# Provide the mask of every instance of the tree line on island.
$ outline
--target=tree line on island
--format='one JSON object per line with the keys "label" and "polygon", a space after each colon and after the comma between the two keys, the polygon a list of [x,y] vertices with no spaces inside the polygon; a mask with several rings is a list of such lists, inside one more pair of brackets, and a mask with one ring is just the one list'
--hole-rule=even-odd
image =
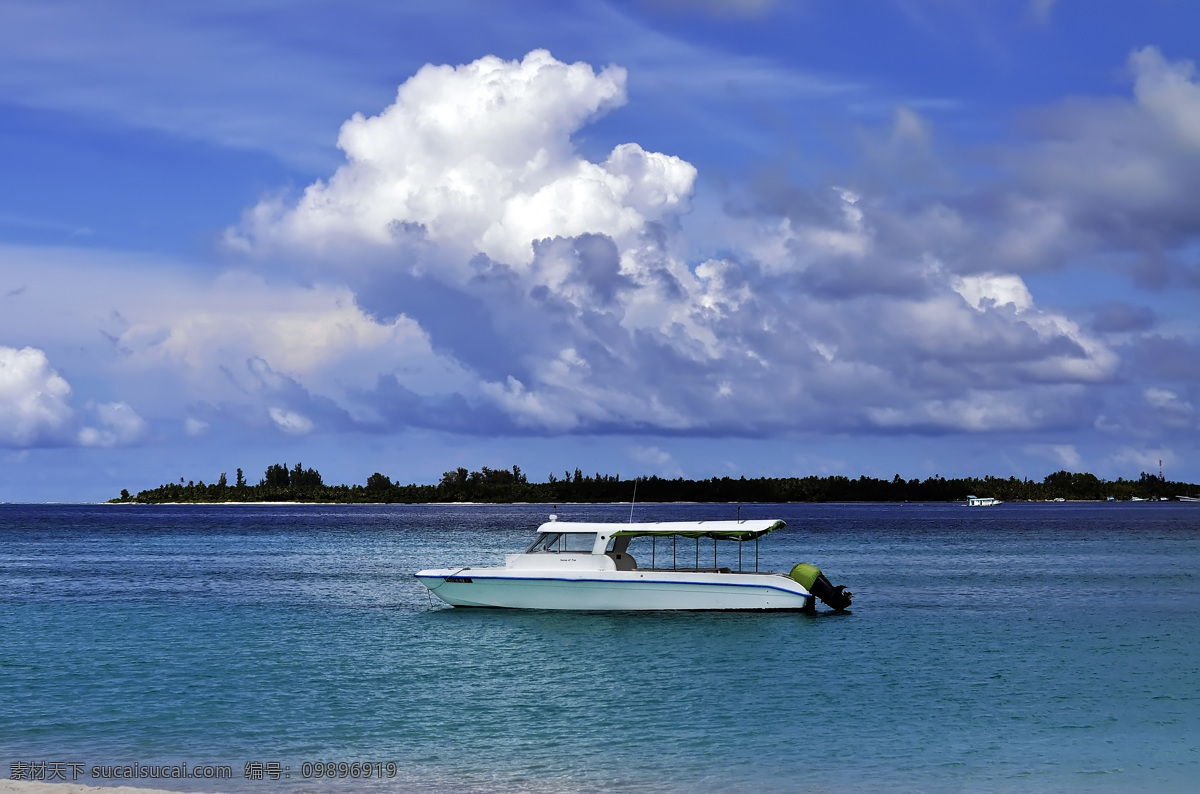
{"label": "tree line on island", "polygon": [[1104,480],[1090,473],[1054,472],[1040,482],[1012,477],[902,479],[898,474],[890,480],[861,476],[855,479],[839,475],[773,478],[719,477],[697,480],[651,476],[622,479],[619,475],[585,474],[578,468],[560,478],[551,472],[545,483],[530,482],[520,468],[470,470],[461,467],[444,473],[439,484],[401,484],[378,472],[367,478],[365,485],[327,485],[319,472],[298,463],[290,469],[286,463],[270,465],[257,484],[248,484],[240,467],[232,485],[223,472],[214,483],[181,480],[132,494],[124,489],[114,503],[320,502],[325,503],[442,503],[457,502],[518,503],[622,502],[631,500],[636,482],[638,501],[655,502],[949,502],[965,500],[968,495],[989,496],[1005,501],[1157,499],[1200,495],[1200,486],[1168,480],[1143,472],[1138,480]]}

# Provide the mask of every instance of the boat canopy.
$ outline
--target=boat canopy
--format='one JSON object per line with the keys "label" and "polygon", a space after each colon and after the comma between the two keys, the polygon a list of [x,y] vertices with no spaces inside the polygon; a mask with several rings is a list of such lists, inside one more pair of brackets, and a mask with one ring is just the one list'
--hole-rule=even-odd
{"label": "boat canopy", "polygon": [[756,539],[768,533],[785,527],[785,521],[761,519],[759,520],[632,523],[596,523],[552,521],[542,525],[538,531],[545,533],[598,533],[608,537],[675,536],[744,541]]}

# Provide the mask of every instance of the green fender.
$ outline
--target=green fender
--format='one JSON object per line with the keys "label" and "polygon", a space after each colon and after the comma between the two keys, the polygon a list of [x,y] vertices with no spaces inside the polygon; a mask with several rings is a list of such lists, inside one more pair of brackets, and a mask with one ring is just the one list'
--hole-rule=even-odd
{"label": "green fender", "polygon": [[816,581],[822,574],[821,570],[815,566],[807,563],[801,563],[794,566],[788,575],[795,581],[811,592],[812,588]]}

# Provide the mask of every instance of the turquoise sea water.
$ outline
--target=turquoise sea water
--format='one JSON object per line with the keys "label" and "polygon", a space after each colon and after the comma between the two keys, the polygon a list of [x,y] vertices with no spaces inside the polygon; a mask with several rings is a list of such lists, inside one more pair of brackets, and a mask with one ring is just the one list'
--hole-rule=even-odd
{"label": "turquoise sea water", "polygon": [[[744,505],[741,516],[783,518],[789,526],[761,542],[762,568],[780,570],[808,560],[857,593],[852,614],[575,614],[450,609],[430,600],[411,574],[422,567],[495,564],[527,544],[548,511],[542,506],[0,506],[0,777],[10,777],[13,762],[81,762],[86,784],[94,764],[218,764],[233,767],[232,781],[132,781],[140,785],[198,791],[388,790],[669,791],[1193,791],[1200,782],[1200,505],[1165,504],[1011,504],[983,510],[953,505]],[[379,780],[303,780],[302,763],[317,761],[395,762],[396,777]],[[731,518],[733,506],[638,505],[637,520]],[[562,506],[562,519],[627,520],[629,506]],[[246,762],[280,762],[292,776],[283,782],[244,780]],[[737,557],[722,548],[721,565]]]}

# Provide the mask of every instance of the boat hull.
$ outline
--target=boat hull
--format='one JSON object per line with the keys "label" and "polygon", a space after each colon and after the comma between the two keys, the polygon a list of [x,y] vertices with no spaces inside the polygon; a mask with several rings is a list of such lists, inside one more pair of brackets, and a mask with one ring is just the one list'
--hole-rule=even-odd
{"label": "boat hull", "polygon": [[614,611],[809,610],[814,606],[813,595],[791,579],[780,574],[706,573],[669,571],[573,572],[526,572],[516,575],[509,569],[467,569],[459,570],[423,571],[415,575],[435,595],[451,606],[586,611]]}

